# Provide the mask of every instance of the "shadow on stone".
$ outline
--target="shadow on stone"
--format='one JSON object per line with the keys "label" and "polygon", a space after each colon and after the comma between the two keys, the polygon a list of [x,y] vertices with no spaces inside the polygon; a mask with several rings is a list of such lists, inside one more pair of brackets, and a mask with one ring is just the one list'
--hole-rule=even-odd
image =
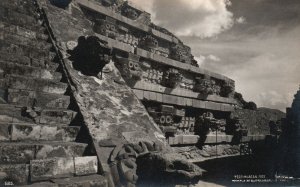
{"label": "shadow on stone", "polygon": [[170,186],[183,185],[194,184],[198,182],[204,170],[193,164],[182,160],[176,159],[172,156],[170,157],[165,154],[155,153],[153,154],[148,154],[141,156],[137,158],[137,174],[139,178],[137,186]]}
{"label": "shadow on stone", "polygon": [[72,0],[50,0],[50,2],[51,4],[60,8],[64,8],[63,9],[67,8],[69,4],[70,4]]}
{"label": "shadow on stone", "polygon": [[111,58],[111,50],[105,46],[105,43],[98,38],[94,36],[91,36],[87,37],[81,36],[78,40],[78,45],[72,50],[70,50],[67,52],[71,55],[69,59],[74,62],[73,63],[73,67],[77,70],[81,72],[83,74],[89,76],[97,76],[102,70],[105,65],[110,62]]}

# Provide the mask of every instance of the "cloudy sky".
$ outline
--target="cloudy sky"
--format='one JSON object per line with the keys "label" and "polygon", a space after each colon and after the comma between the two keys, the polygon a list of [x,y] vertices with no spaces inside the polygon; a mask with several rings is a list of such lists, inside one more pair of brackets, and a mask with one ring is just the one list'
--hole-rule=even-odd
{"label": "cloudy sky", "polygon": [[283,110],[290,105],[294,94],[298,90],[300,82],[300,0],[146,0],[130,0],[147,11],[153,14],[152,20],[157,24],[165,27],[179,36],[184,42],[192,47],[193,53],[201,67],[223,74],[228,76],[236,81],[236,89],[243,94],[245,99],[254,101],[261,107],[268,107]]}

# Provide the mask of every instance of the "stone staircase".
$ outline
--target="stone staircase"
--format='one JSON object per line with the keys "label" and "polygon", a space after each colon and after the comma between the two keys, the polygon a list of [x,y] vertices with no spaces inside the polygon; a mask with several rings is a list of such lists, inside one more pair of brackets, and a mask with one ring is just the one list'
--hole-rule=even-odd
{"label": "stone staircase", "polygon": [[98,175],[98,162],[96,156],[86,155],[87,144],[76,142],[76,138],[80,129],[80,125],[70,125],[78,113],[69,108],[70,104],[70,96],[65,95],[68,87],[67,83],[61,82],[63,76],[60,72],[56,72],[59,66],[55,59],[56,53],[52,51],[52,44],[43,25],[43,21],[40,17],[37,7],[33,0],[1,0],[0,3],[0,186],[7,185],[58,186],[107,186],[107,181],[102,176]]}

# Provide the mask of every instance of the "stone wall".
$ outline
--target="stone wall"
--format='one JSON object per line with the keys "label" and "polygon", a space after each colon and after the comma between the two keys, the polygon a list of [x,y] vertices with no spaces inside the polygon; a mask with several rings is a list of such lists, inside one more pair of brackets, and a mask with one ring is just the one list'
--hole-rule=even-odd
{"label": "stone wall", "polygon": [[87,144],[78,142],[77,137],[82,125],[73,123],[78,114],[71,105],[71,98],[67,91],[69,86],[65,80],[57,56],[42,13],[35,1],[27,0],[1,0],[0,5],[0,52],[1,56],[0,63],[0,185],[21,185],[46,186],[60,186],[68,181],[74,186],[79,185],[91,186],[92,185],[107,186],[107,180],[98,174],[98,161],[95,154],[87,154]]}

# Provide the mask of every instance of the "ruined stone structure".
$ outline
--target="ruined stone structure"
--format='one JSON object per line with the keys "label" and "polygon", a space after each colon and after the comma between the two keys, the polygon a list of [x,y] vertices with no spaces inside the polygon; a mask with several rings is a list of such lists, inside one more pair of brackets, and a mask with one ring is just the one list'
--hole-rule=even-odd
{"label": "ruined stone structure", "polygon": [[150,179],[165,183],[183,184],[190,183],[202,175],[203,170],[190,162],[251,153],[249,143],[264,141],[265,135],[252,134],[243,120],[233,113],[242,108],[234,96],[235,92],[234,81],[222,75],[199,68],[191,53],[191,49],[170,32],[152,23],[150,14],[137,8],[126,1],[115,0],[0,0],[0,55],[0,185],[6,182],[18,185],[55,186],[129,186],[142,185],[144,180]]}
{"label": "ruined stone structure", "polygon": [[[25,184],[32,182],[48,180],[52,178],[69,177],[78,176],[76,179],[68,182],[71,184],[84,175],[89,175],[89,177],[84,177],[83,182],[104,186],[107,182],[98,174],[98,162],[96,156],[91,156],[86,151],[88,144],[84,143],[76,142],[76,138],[81,128],[81,124],[76,124],[71,122],[78,116],[77,112],[69,108],[71,101],[71,97],[66,94],[68,86],[67,82],[62,82],[64,76],[60,70],[59,65],[55,60],[57,54],[52,50],[53,45],[48,34],[37,5],[32,1],[0,1],[0,31],[1,35],[0,42],[1,53],[0,68],[0,150],[0,185],[16,185]],[[56,180],[57,185],[65,183],[67,181],[61,180]],[[46,186],[46,184],[38,184],[41,186]]]}
{"label": "ruined stone structure", "polygon": [[287,109],[286,113],[286,117],[283,121],[284,127],[282,130],[282,141],[281,148],[283,152],[284,155],[281,160],[281,166],[282,164],[284,168],[282,172],[282,173],[295,177],[300,177],[300,122],[300,90],[294,95],[294,100],[291,107]]}

